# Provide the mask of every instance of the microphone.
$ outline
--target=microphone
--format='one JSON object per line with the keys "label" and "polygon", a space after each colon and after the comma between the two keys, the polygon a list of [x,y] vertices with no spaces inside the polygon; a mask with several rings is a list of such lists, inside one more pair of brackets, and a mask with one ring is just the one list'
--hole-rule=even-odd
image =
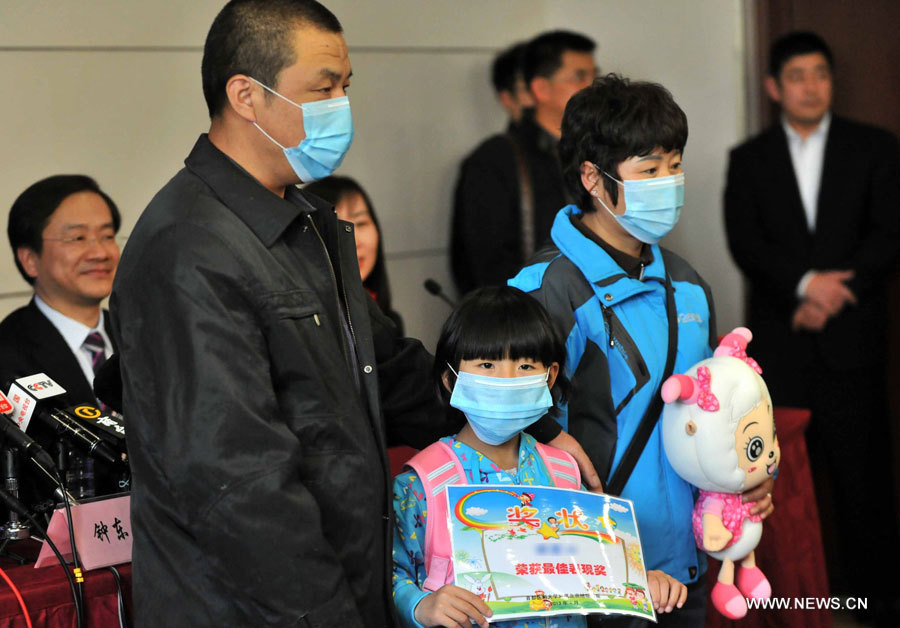
{"label": "microphone", "polygon": [[33,375],[12,380],[6,380],[9,391],[8,396],[17,410],[17,421],[25,431],[32,418],[36,418],[49,427],[60,437],[67,436],[71,442],[85,451],[88,455],[102,459],[112,464],[117,464],[119,460],[115,453],[100,437],[83,427],[67,412],[59,407],[66,405],[65,389],[43,373]]}
{"label": "microphone", "polygon": [[[29,457],[36,468],[42,472],[41,476],[53,486],[54,495],[58,502],[63,502],[67,496],[71,504],[77,505],[79,503],[66,491],[65,496],[59,486],[59,474],[57,465],[52,456],[18,426],[18,422],[14,415],[16,408],[2,392],[0,392],[0,433],[7,442],[18,448],[20,452]],[[5,500],[6,498],[0,495],[0,499]]]}
{"label": "microphone", "polygon": [[442,287],[438,282],[431,278],[427,278],[424,282],[424,288],[431,294],[441,299],[445,302],[452,308],[456,308],[456,303],[447,296],[443,291]]}
{"label": "microphone", "polygon": [[8,398],[0,391],[0,432],[7,441],[17,448],[25,455],[31,458],[41,466],[47,469],[57,469],[54,460],[36,441],[19,428],[16,419],[12,418],[15,408]]}
{"label": "microphone", "polygon": [[[58,469],[53,457],[22,429],[19,428],[18,422],[14,416],[16,408],[2,392],[0,392],[0,433],[6,441],[18,449],[21,453],[30,458],[35,467],[41,471],[44,477],[54,488],[54,495],[59,502],[64,501],[64,496],[58,485]],[[73,497],[67,493],[66,494],[72,504],[77,504]]]}
{"label": "microphone", "polygon": [[126,437],[124,417],[116,412],[106,413],[94,405],[90,404],[78,404],[61,410],[70,417],[80,423],[99,430],[98,434],[114,446],[121,446],[124,450]]}

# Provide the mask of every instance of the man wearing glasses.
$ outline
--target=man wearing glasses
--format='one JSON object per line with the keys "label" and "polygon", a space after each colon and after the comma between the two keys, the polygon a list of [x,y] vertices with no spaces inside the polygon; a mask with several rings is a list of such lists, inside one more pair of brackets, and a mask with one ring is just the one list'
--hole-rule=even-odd
{"label": "man wearing glasses", "polygon": [[507,132],[487,139],[463,161],[455,193],[451,248],[451,262],[453,277],[460,295],[485,285],[504,285],[548,238],[554,215],[569,202],[556,152],[565,105],[573,95],[593,82],[597,72],[593,56],[596,43],[583,35],[568,31],[551,31],[539,35],[526,44],[522,56],[522,74],[534,104],[534,109],[526,109],[518,123],[511,125]]}
{"label": "man wearing glasses", "polygon": [[[0,361],[5,379],[44,373],[64,388],[73,403],[97,404],[93,390],[94,373],[114,351],[101,303],[110,293],[120,252],[116,239],[121,220],[116,204],[86,175],[55,175],[34,183],[15,200],[9,214],[8,234],[16,265],[22,276],[34,288],[34,295],[27,305],[9,314],[0,324]],[[94,486],[84,486],[82,497],[115,490],[99,468]],[[36,423],[28,432],[51,452],[55,452],[54,435]]]}

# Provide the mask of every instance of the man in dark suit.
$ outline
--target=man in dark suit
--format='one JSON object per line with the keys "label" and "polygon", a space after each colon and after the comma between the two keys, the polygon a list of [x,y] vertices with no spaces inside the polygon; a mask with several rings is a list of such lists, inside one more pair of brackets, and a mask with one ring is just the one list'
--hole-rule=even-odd
{"label": "man in dark suit", "polygon": [[[776,405],[811,408],[813,416],[808,438],[812,457],[832,472],[819,483],[834,490],[843,570],[834,581],[855,595],[871,590],[874,559],[891,564],[885,553],[896,546],[885,399],[886,282],[900,250],[900,169],[896,139],[889,132],[831,114],[833,58],[826,43],[814,33],[794,32],[773,43],[765,89],[780,106],[783,116],[771,127],[731,152],[724,203],[728,242],[733,256],[748,281],[747,321],[754,334],[753,348]],[[858,551],[861,535],[866,537],[866,551]]]}
{"label": "man in dark suit", "polygon": [[[94,373],[113,351],[107,320],[100,304],[110,293],[119,255],[116,234],[120,225],[120,215],[115,204],[90,177],[82,175],[56,175],[34,183],[18,197],[9,212],[8,234],[17,267],[23,277],[34,289],[34,295],[29,304],[9,314],[0,324],[0,366],[4,380],[43,372],[65,389],[71,402],[96,404],[93,387]],[[51,431],[37,424],[27,430],[52,453],[59,445]],[[95,492],[112,492],[112,478],[101,478],[98,468],[97,486],[80,486],[82,497]]]}

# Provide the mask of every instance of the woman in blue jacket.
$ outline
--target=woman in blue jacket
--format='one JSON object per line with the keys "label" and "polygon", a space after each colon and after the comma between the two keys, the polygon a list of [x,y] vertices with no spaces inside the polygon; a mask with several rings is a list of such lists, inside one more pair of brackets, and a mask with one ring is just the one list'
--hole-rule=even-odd
{"label": "woman in blue jacket", "polygon": [[[642,421],[652,430],[620,493],[634,502],[648,568],[662,570],[689,585],[688,601],[679,612],[659,617],[665,626],[702,626],[705,614],[704,559],[696,547],[690,526],[694,490],[677,475],[667,461],[659,433],[658,410],[651,408],[670,358],[672,372],[679,373],[712,354],[716,341],[715,318],[709,286],[685,260],[656,244],[677,224],[683,202],[682,156],[688,133],[686,116],[666,89],[654,83],[635,82],[610,74],[574,96],[566,106],[559,149],[566,185],[577,203],[564,207],[556,216],[549,243],[508,283],[532,294],[547,308],[567,343],[566,371],[572,383],[572,393],[560,422],[582,444],[601,476],[613,478]],[[764,516],[771,512],[770,484],[745,496],[745,501],[758,500],[756,509]]]}

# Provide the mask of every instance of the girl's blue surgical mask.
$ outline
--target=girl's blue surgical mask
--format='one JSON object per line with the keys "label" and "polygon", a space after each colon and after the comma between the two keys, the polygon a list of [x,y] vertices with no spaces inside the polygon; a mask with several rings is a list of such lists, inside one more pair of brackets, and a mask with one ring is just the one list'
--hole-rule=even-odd
{"label": "girl's blue surgical mask", "polygon": [[352,142],[354,133],[349,101],[347,96],[299,104],[295,103],[255,79],[248,77],[253,81],[271,93],[302,110],[305,137],[297,147],[284,147],[267,133],[256,122],[252,123],[270,140],[282,149],[289,163],[301,182],[306,183],[325,178],[334,172],[341,164]]}
{"label": "girl's blue surgical mask", "polygon": [[483,442],[490,445],[499,445],[507,441],[539,419],[554,405],[547,383],[549,371],[537,375],[511,378],[483,376],[461,371],[458,375],[450,400],[450,405],[464,413],[475,435]]}
{"label": "girl's blue surgical mask", "polygon": [[655,244],[672,230],[679,220],[681,209],[684,203],[684,173],[664,177],[647,179],[619,181],[607,173],[602,173],[624,188],[625,214],[617,215],[598,197],[596,198],[627,232],[640,241],[649,244]]}

